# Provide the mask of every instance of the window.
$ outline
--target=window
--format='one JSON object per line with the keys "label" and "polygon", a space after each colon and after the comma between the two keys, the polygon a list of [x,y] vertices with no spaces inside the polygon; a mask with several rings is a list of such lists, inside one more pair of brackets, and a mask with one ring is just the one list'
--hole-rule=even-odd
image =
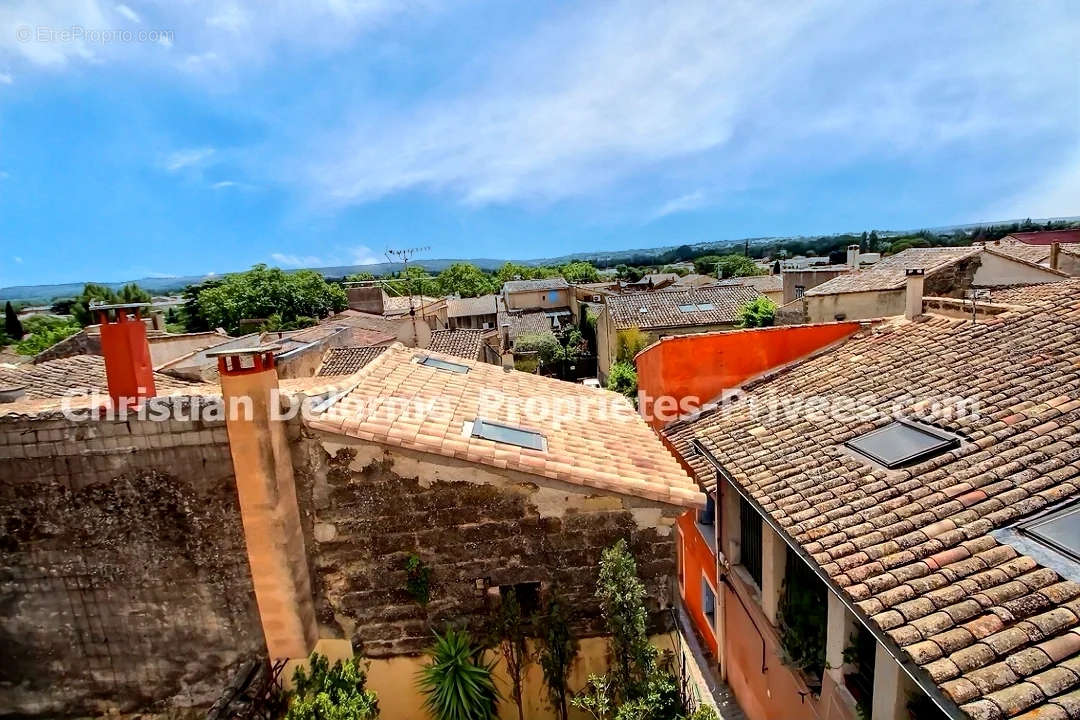
{"label": "window", "polygon": [[938,430],[904,421],[897,421],[849,441],[844,445],[885,467],[891,469],[927,459],[942,452],[960,446],[960,439]]}
{"label": "window", "polygon": [[825,667],[825,662],[828,595],[827,587],[803,559],[789,547],[786,551],[785,573],[782,593],[777,614],[777,624],[781,641],[791,662],[807,675],[808,684],[819,688]]}
{"label": "window", "polygon": [[872,703],[875,667],[876,641],[871,633],[859,623],[849,640],[849,644],[844,652],[844,662],[850,669],[844,675],[844,683],[860,707],[870,708]]}
{"label": "window", "polygon": [[681,595],[685,596],[684,552],[683,544],[684,538],[680,530],[676,528],[676,552],[677,576]]}
{"label": "window", "polygon": [[1019,533],[1032,539],[1075,562],[1080,562],[1080,502],[1073,502],[1061,508],[1039,516],[1018,526]]}
{"label": "window", "polygon": [[703,575],[701,579],[702,599],[702,612],[708,620],[711,628],[716,628],[716,600],[715,593],[705,577]]}
{"label": "window", "polygon": [[711,492],[706,494],[707,500],[705,508],[697,510],[697,524],[705,526],[713,526],[715,523],[715,507],[714,496]]}
{"label": "window", "polygon": [[762,519],[750,503],[740,496],[740,563],[746,570],[760,589],[762,580]]}
{"label": "window", "polygon": [[678,305],[678,309],[682,312],[687,312],[710,311],[715,309],[715,305],[712,303],[691,303],[687,304]]}
{"label": "window", "polygon": [[511,591],[515,596],[519,606],[522,618],[527,619],[534,617],[540,607],[540,594],[541,586],[540,582],[524,582],[511,585],[499,585],[500,598],[504,600]]}
{"label": "window", "polygon": [[805,286],[800,285],[796,285],[794,290],[796,299],[802,298],[805,294],[806,289]]}
{"label": "window", "polygon": [[545,450],[545,439],[543,435],[537,432],[477,418],[473,424],[471,435],[477,437],[534,450]]}
{"label": "window", "polygon": [[433,357],[425,356],[418,360],[419,364],[437,369],[443,371],[461,374],[468,373],[470,368],[465,365],[447,361]]}

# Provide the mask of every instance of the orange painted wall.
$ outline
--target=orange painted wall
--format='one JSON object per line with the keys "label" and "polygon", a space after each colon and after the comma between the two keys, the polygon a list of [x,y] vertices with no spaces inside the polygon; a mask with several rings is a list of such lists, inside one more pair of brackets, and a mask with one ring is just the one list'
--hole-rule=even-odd
{"label": "orange painted wall", "polygon": [[[795,360],[851,335],[859,329],[859,323],[844,322],[812,325],[787,326],[719,332],[665,338],[639,353],[636,358],[639,389],[644,397],[641,410],[647,419],[652,417],[652,398],[670,396],[680,400],[691,396],[707,402],[717,398],[723,390],[736,387],[748,379]],[[661,427],[664,422],[650,420],[654,427]]]}
{"label": "orange painted wall", "polygon": [[677,522],[681,538],[681,547],[683,578],[682,598],[692,621],[703,638],[708,649],[714,657],[718,657],[718,645],[714,630],[703,612],[701,581],[703,574],[708,579],[716,593],[717,612],[720,611],[720,590],[717,586],[717,564],[716,557],[698,528],[694,510],[682,515]]}
{"label": "orange painted wall", "polygon": [[[732,590],[725,586],[724,606],[725,610],[724,628],[727,680],[740,706],[751,720],[820,720],[818,701],[788,667],[784,665],[779,652],[778,638],[754,601],[743,597],[750,614],[742,606]],[[762,640],[758,627],[764,632],[765,670],[762,673]],[[733,582],[740,582],[736,577]]]}

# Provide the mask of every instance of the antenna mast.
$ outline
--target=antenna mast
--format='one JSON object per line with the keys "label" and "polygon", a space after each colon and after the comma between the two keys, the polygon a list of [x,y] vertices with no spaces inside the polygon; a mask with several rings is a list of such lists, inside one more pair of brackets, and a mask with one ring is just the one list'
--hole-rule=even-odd
{"label": "antenna mast", "polygon": [[[409,299],[409,314],[412,319],[414,335],[414,341],[418,343],[418,336],[416,324],[416,316],[413,298],[412,287],[412,282],[407,273],[407,266],[409,261],[416,255],[420,253],[430,251],[430,246],[400,249],[386,249],[385,255],[390,263],[399,262],[402,264],[402,275],[405,280],[406,288]],[[422,278],[421,280],[421,298],[422,296]]]}

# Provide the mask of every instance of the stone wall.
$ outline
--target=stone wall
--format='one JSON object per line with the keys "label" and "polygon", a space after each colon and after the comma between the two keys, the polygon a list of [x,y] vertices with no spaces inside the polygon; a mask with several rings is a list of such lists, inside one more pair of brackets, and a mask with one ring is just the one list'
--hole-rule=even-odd
{"label": "stone wall", "polygon": [[928,274],[925,279],[924,296],[951,297],[963,297],[964,291],[974,285],[974,277],[982,261],[982,253],[977,253],[971,256]]}
{"label": "stone wall", "polygon": [[[666,508],[517,473],[496,470],[434,456],[358,443],[343,446],[312,437],[294,444],[298,487],[321,636],[349,637],[357,650],[375,658],[419,652],[431,643],[431,629],[442,629],[447,622],[460,620],[477,632],[484,626],[500,586],[540,581],[545,592],[554,586],[575,610],[577,630],[583,636],[600,634],[602,626],[594,593],[601,552],[622,537],[629,541],[648,591],[655,629],[665,629],[669,616],[660,610],[669,603],[669,583],[675,568],[674,525],[680,509]],[[432,571],[433,591],[426,610],[407,593],[405,563],[415,553]]]}
{"label": "stone wall", "polygon": [[214,700],[242,660],[265,652],[247,561],[224,424],[199,421],[115,421],[75,422],[59,417],[6,417],[0,418],[0,712],[54,717],[99,714],[114,708],[124,712],[206,707]]}

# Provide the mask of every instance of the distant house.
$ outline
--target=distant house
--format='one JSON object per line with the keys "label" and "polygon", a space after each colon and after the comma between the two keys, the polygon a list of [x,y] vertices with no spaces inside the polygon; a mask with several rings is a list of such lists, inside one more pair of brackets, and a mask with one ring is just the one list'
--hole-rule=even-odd
{"label": "distant house", "polygon": [[448,325],[451,330],[460,329],[495,329],[497,321],[498,296],[491,294],[470,298],[447,298],[447,307]]}
{"label": "distant house", "polygon": [[569,308],[571,304],[571,285],[562,277],[549,278],[534,280],[518,280],[505,282],[502,289],[502,297],[506,310],[513,311],[539,309],[548,309]]}
{"label": "distant house", "polygon": [[684,335],[736,327],[740,308],[762,295],[755,289],[744,285],[707,287],[689,290],[665,290],[651,293],[643,292],[610,296],[597,321],[598,374],[604,381],[612,364],[618,359],[620,345],[640,332],[638,340],[650,343],[666,335]]}
{"label": "distant house", "polygon": [[654,273],[644,275],[640,280],[624,284],[625,289],[629,291],[647,291],[663,289],[677,283],[680,277],[677,273]]}
{"label": "distant house", "polygon": [[900,315],[904,312],[908,269],[920,271],[922,278],[921,293],[929,296],[962,297],[967,289],[1017,286],[1059,281],[1066,277],[1063,273],[1008,255],[989,247],[965,247],[912,248],[882,260],[868,269],[846,273],[807,291],[800,301],[802,317],[795,320],[815,323],[836,320],[853,320]]}
{"label": "distant house", "polygon": [[413,315],[408,314],[392,316],[387,316],[350,309],[321,320],[322,325],[344,326],[382,332],[390,335],[407,347],[426,347],[430,342],[432,327],[428,320],[419,314]]}
{"label": "distant house", "polygon": [[1073,277],[1080,276],[1080,228],[1071,230],[1027,232],[1011,234],[986,246],[1007,255],[1063,272]]}
{"label": "distant house", "polygon": [[674,284],[677,287],[702,287],[718,283],[715,277],[704,275],[694,273],[690,273],[679,278]]}
{"label": "distant house", "polygon": [[716,284],[723,286],[740,285],[753,288],[776,304],[781,304],[783,300],[783,276],[771,274],[733,278],[717,282],[713,280]]}
{"label": "distant house", "polygon": [[[348,286],[346,290],[350,310],[391,319],[409,319],[418,318],[428,325],[429,330],[442,329],[448,327],[447,302],[445,298],[429,297],[421,294],[397,296],[388,296],[382,288],[374,285]],[[409,344],[403,338],[402,343]]]}

